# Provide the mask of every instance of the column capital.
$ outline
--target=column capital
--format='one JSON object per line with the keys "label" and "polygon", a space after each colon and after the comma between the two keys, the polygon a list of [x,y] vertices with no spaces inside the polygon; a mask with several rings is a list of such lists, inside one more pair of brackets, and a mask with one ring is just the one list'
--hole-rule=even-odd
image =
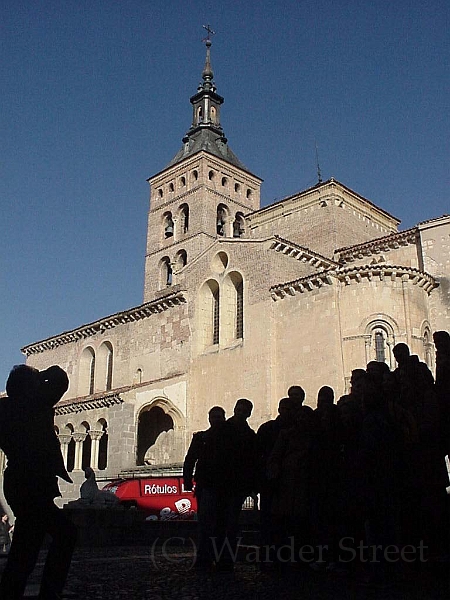
{"label": "column capital", "polygon": [[73,438],[76,443],[80,442],[84,442],[87,436],[87,433],[85,432],[74,432],[72,435]]}
{"label": "column capital", "polygon": [[69,444],[72,437],[71,434],[58,434],[58,437],[61,445]]}
{"label": "column capital", "polygon": [[90,436],[92,440],[98,440],[103,436],[104,432],[103,430],[89,430],[89,436]]}

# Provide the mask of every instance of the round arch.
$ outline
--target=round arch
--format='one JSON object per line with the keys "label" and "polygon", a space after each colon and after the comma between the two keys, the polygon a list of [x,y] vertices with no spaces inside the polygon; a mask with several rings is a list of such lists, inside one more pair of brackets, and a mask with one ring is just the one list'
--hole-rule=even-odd
{"label": "round arch", "polygon": [[160,437],[164,438],[163,434],[171,431],[175,434],[179,434],[180,430],[184,429],[184,418],[181,412],[166,397],[159,397],[154,399],[150,402],[142,406],[137,415],[137,434],[136,457],[136,464],[141,465],[145,464],[145,456],[150,448],[155,448]]}
{"label": "round arch", "polygon": [[393,354],[393,347],[395,346],[399,331],[397,323],[393,318],[385,314],[378,313],[364,320],[364,326],[366,358],[366,363],[372,360],[380,362],[385,362],[392,370],[395,366],[395,360]]}

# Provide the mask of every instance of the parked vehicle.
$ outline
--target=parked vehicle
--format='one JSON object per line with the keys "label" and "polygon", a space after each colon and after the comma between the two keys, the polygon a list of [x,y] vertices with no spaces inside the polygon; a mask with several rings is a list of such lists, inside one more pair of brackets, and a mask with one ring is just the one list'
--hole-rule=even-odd
{"label": "parked vehicle", "polygon": [[195,519],[197,514],[197,502],[193,492],[184,490],[182,477],[158,477],[150,478],[119,479],[105,485],[103,489],[114,493],[120,500],[121,504],[127,507],[135,507],[144,511],[147,515],[147,520]]}

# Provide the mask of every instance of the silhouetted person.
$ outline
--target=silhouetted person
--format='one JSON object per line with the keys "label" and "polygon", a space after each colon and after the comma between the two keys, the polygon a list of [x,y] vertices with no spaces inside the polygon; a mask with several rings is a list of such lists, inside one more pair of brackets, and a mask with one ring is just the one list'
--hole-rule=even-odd
{"label": "silhouetted person", "polygon": [[[211,409],[208,415],[210,426],[208,430],[195,433],[185,458],[183,472],[185,490],[191,490],[195,479],[195,492],[198,502],[199,544],[196,565],[196,569],[209,569],[215,561],[218,570],[223,565],[231,569],[233,564],[232,546],[226,544],[230,526],[230,506],[234,499],[233,487],[237,458],[236,450],[237,442],[233,428],[229,426],[225,419],[225,412],[223,408],[216,406]],[[231,535],[235,535],[235,531],[231,531]]]}
{"label": "silhouetted person", "polygon": [[407,344],[403,343],[397,343],[393,348],[393,353],[397,363],[397,367],[394,371],[395,375],[400,381],[402,377],[405,377],[408,370],[408,366],[410,355],[410,350]]}
{"label": "silhouetted person", "polygon": [[[247,422],[251,415],[253,408],[252,401],[242,398],[237,401],[233,410],[233,416],[228,419],[227,425],[231,430],[235,446],[234,451],[235,460],[233,482],[229,500],[227,534],[228,540],[234,551],[237,545],[237,535],[239,528],[239,519],[243,503],[248,496],[254,496],[257,485],[258,465],[257,457],[256,434]],[[223,562],[223,569],[228,568]]]}
{"label": "silhouetted person", "polygon": [[20,365],[13,368],[8,378],[6,386],[7,397],[0,399],[0,446],[7,456],[8,464],[4,474],[4,495],[16,518],[12,544],[0,586],[0,597],[4,600],[14,600],[22,598],[28,577],[34,568],[45,534],[49,534],[52,538],[43,573],[39,598],[47,600],[55,600],[60,598],[67,576],[76,539],[76,529],[63,512],[54,503],[54,498],[61,495],[57,480],[58,476],[68,482],[72,482],[65,468],[59,442],[54,429],[54,406],[68,389],[68,379],[66,374],[58,365],[41,372],[26,365]]}
{"label": "silhouetted person", "polygon": [[342,431],[339,410],[334,403],[334,390],[328,386],[324,386],[318,391],[317,407],[314,413],[316,421],[317,435],[313,450],[311,491],[312,499],[311,503],[313,532],[315,539],[314,546],[322,545],[327,548],[320,561],[311,563],[310,567],[317,571],[324,568],[328,565],[329,570],[336,568],[337,530],[337,521],[338,515],[336,499],[340,488]]}
{"label": "silhouetted person", "polygon": [[[380,546],[383,552],[386,547],[399,543],[398,534],[398,517],[400,509],[400,494],[403,469],[401,441],[389,414],[383,390],[379,383],[379,378],[377,373],[375,377],[367,376],[364,383],[363,394],[363,418],[360,441],[360,467],[358,471],[364,502],[364,512],[366,541],[369,546]],[[371,575],[373,583],[383,584],[388,582],[388,578],[391,573],[389,569],[389,562],[384,560],[382,554],[379,560],[370,562]]]}
{"label": "silhouetted person", "polygon": [[352,537],[357,541],[362,539],[364,533],[363,506],[363,500],[359,483],[360,453],[360,442],[363,417],[363,395],[364,385],[367,375],[365,369],[353,369],[351,375],[351,386],[350,393],[340,398],[337,404],[340,421],[342,428],[340,487],[337,498],[338,511],[340,518],[338,525],[339,537],[342,538],[347,536]]}
{"label": "silhouetted person", "polygon": [[276,482],[273,498],[272,510],[277,540],[276,546],[280,546],[288,542],[288,537],[293,536],[295,545],[299,547],[310,542],[311,512],[311,495],[312,459],[316,433],[314,410],[305,405],[298,410],[292,424],[289,428],[281,430],[268,461],[268,477]]}
{"label": "silhouetted person", "polygon": [[[297,404],[295,400],[289,397],[280,399],[278,407],[278,416],[274,419],[266,422],[261,425],[257,432],[257,447],[259,467],[260,515],[260,540],[261,546],[270,547],[274,542],[272,522],[272,504],[275,485],[275,481],[269,479],[267,475],[268,460],[278,438],[280,431],[291,426],[295,417],[297,408]],[[269,552],[268,561],[273,560]],[[266,563],[261,563],[263,569]]]}
{"label": "silhouetted person", "polygon": [[435,388],[438,400],[439,406],[441,429],[441,436],[442,450],[444,455],[450,455],[450,334],[446,331],[437,331],[433,334],[433,338],[436,350],[436,375]]}

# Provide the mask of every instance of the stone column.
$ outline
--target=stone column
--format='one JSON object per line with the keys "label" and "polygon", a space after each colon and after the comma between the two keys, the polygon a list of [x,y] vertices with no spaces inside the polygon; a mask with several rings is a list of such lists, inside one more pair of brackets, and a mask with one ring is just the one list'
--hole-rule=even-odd
{"label": "stone column", "polygon": [[99,442],[103,434],[103,430],[89,430],[89,434],[92,441],[91,450],[91,456],[90,465],[94,470],[98,470],[99,448]]}
{"label": "stone column", "polygon": [[74,471],[78,470],[82,470],[82,453],[83,447],[82,445],[85,439],[86,439],[87,433],[77,432],[73,432],[73,438],[75,442],[75,454],[74,467]]}
{"label": "stone column", "polygon": [[63,457],[64,463],[67,469],[68,446],[70,442],[71,438],[71,434],[58,434],[58,437],[60,442],[62,455]]}
{"label": "stone column", "polygon": [[410,309],[409,294],[409,288],[410,290],[409,281],[409,275],[402,275],[402,286],[404,309],[405,320],[406,338],[406,342],[412,352],[411,345],[412,338]]}

